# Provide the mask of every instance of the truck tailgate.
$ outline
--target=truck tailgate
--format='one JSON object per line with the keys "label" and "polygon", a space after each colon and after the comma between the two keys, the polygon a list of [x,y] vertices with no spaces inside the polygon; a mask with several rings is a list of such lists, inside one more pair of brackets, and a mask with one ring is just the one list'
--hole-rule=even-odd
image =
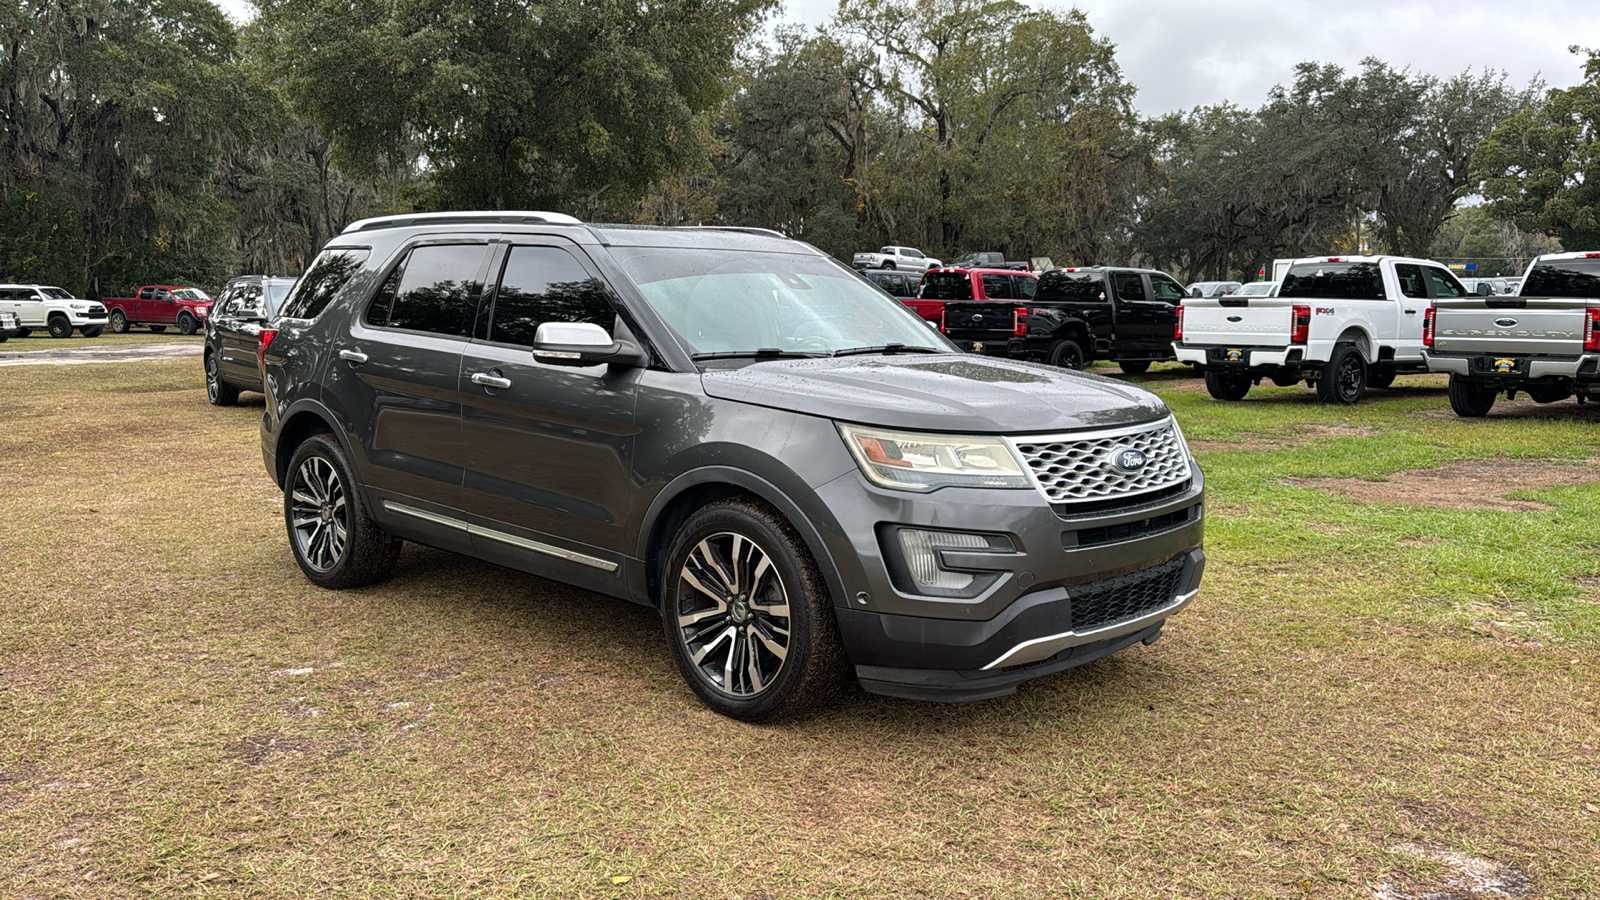
{"label": "truck tailgate", "polygon": [[1582,350],[1588,302],[1582,300],[1508,297],[1500,300],[1466,299],[1437,301],[1434,325],[1434,353],[1454,355],[1489,354],[1500,356],[1540,356],[1579,357]]}
{"label": "truck tailgate", "polygon": [[1289,345],[1293,302],[1276,298],[1251,297],[1227,301],[1230,305],[1224,305],[1213,299],[1187,299],[1182,302],[1183,316],[1183,345],[1257,347],[1284,347]]}
{"label": "truck tailgate", "polygon": [[999,342],[1003,344],[1014,335],[1015,321],[1015,311],[1020,305],[1013,301],[950,301],[945,304],[945,331],[952,339],[962,341]]}

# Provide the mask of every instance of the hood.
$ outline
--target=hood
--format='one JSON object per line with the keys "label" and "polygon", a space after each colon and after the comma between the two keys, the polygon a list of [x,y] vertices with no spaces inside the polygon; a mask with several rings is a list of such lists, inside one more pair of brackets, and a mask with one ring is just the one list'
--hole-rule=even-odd
{"label": "hood", "polygon": [[951,433],[1008,434],[1047,433],[1145,423],[1168,415],[1164,403],[1151,392],[1116,380],[1029,363],[953,354],[934,356],[867,356],[833,359],[761,361],[734,369],[706,371],[701,377],[705,391],[713,397],[872,426]]}

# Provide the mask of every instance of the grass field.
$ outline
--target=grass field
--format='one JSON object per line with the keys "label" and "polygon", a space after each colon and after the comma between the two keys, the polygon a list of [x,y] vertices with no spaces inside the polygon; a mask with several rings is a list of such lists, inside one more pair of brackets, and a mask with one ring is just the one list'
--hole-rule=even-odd
{"label": "grass field", "polygon": [[208,407],[195,362],[188,361],[0,369],[0,856],[0,897],[62,897],[926,897],[1349,898],[1600,897],[1600,498],[1596,406],[1505,404],[1486,421],[1457,421],[1437,379],[1406,379],[1351,409],[1319,407],[1305,388],[1258,389],[1242,404],[1215,404],[1194,379],[1171,367],[1142,378],[1174,407],[1208,477],[1208,568],[1201,596],[1158,643],[1026,685],[1014,698],[944,707],[857,695],[803,720],[759,728],[722,719],[699,705],[677,675],[653,612],[444,553],[408,546],[390,583],[342,594],[311,588],[293,564],[257,444],[258,394],[237,410]]}
{"label": "grass field", "polygon": [[77,349],[93,347],[118,347],[157,343],[192,343],[197,346],[205,340],[203,334],[185,336],[178,333],[175,328],[169,328],[165,333],[156,334],[142,328],[121,335],[105,330],[98,337],[88,338],[75,331],[71,338],[54,339],[43,328],[34,330],[28,337],[13,337],[0,344],[0,354],[31,351]]}

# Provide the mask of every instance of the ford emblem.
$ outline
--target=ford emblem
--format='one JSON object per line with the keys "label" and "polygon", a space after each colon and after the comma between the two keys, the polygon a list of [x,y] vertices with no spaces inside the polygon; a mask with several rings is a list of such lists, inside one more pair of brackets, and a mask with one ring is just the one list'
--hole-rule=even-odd
{"label": "ford emblem", "polygon": [[975,314],[972,318],[973,321],[982,321],[983,317],[981,314]]}
{"label": "ford emblem", "polygon": [[1494,320],[1494,324],[1498,327],[1506,328],[1515,327],[1518,323],[1518,319],[1509,317],[1504,317]]}
{"label": "ford emblem", "polygon": [[1112,450],[1109,455],[1109,461],[1113,469],[1125,474],[1132,474],[1138,472],[1146,465],[1147,457],[1143,451],[1128,447],[1120,447]]}

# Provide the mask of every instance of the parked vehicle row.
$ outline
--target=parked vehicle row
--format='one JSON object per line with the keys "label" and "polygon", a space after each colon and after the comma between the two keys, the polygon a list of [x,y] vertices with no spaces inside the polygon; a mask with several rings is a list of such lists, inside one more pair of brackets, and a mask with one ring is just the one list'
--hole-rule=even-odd
{"label": "parked vehicle row", "polygon": [[18,321],[14,336],[26,336],[36,329],[46,329],[53,338],[70,338],[75,329],[87,337],[98,337],[108,323],[106,308],[103,304],[76,298],[70,292],[58,287],[34,284],[0,284],[0,311],[13,313]]}
{"label": "parked vehicle row", "polygon": [[262,392],[258,352],[262,326],[277,315],[296,279],[247,274],[229,281],[219,296],[211,314],[206,318],[203,360],[208,398],[213,405],[236,406],[241,391]]}
{"label": "parked vehicle row", "polygon": [[200,288],[174,285],[145,285],[131,298],[107,298],[104,303],[109,310],[111,331],[118,334],[126,334],[133,326],[144,326],[159,334],[174,325],[182,335],[193,335],[201,329],[212,305],[212,299]]}

